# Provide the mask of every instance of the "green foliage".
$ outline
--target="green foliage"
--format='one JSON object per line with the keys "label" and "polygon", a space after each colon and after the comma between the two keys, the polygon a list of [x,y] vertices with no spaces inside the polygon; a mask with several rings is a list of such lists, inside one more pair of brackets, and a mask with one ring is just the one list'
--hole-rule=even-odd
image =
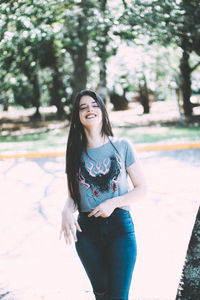
{"label": "green foliage", "polygon": [[[149,89],[158,91],[159,94],[175,83],[179,74],[177,70],[177,55],[180,60],[180,53],[176,54],[178,46],[190,53],[195,52],[197,56],[200,55],[200,5],[198,1],[156,0],[151,1],[145,0],[125,0],[121,1],[95,0],[71,0],[67,1],[41,0],[27,1],[23,0],[11,1],[1,1],[0,6],[1,21],[0,46],[2,55],[0,57],[0,84],[1,102],[7,101],[11,103],[15,102],[25,107],[34,106],[38,109],[41,104],[49,105],[54,104],[60,113],[64,112],[64,105],[70,106],[73,97],[77,90],[85,87],[94,88],[107,86],[107,76],[109,81],[108,85],[111,90],[115,87],[127,91],[137,91],[141,76],[145,76]],[[129,62],[124,62],[124,58],[118,60],[114,67],[116,73],[111,76],[108,62],[117,56],[122,43],[119,39],[125,39],[130,48],[136,52],[139,46],[141,51],[141,59],[129,58]],[[198,65],[198,59],[193,66]],[[172,51],[171,44],[175,45]]]}
{"label": "green foliage", "polygon": [[32,101],[34,97],[33,89],[32,87],[27,80],[23,80],[23,78],[18,78],[18,81],[13,84],[12,83],[12,87],[15,103],[16,104],[23,106],[24,108],[28,108],[32,106]]}
{"label": "green foliage", "polygon": [[[199,54],[200,52],[200,1],[190,1],[184,0],[180,1],[174,0],[155,0],[151,1],[145,0],[134,0],[132,1],[127,1],[126,9],[120,19],[124,26],[129,28],[129,33],[132,32],[132,36],[128,37],[133,39],[137,36],[148,35],[150,44],[158,41],[164,45],[172,43],[182,48],[185,47],[188,52],[194,51]],[[121,34],[123,38],[126,33],[122,27]]]}
{"label": "green foliage", "polygon": [[[0,65],[1,69],[0,74],[1,80],[1,89],[5,88],[6,78],[9,72],[11,77],[13,77],[18,84],[14,87],[10,85],[10,90],[12,90],[16,102],[26,107],[30,106],[31,101],[33,106],[34,105],[36,94],[32,97],[30,92],[36,88],[35,84],[36,74],[38,76],[41,69],[48,68],[53,68],[60,63],[56,61],[61,55],[62,45],[59,41],[57,28],[59,28],[59,20],[56,13],[59,6],[63,1],[56,1],[56,5],[54,1],[45,1],[46,5],[44,5],[44,1],[18,1],[13,4],[12,2],[5,2],[0,5],[0,9],[2,16],[3,29],[1,39],[1,48],[3,51],[3,56],[0,57]],[[24,87],[24,81],[20,79],[23,74],[26,78],[26,84]],[[38,93],[37,100],[40,101],[40,94]],[[24,95],[20,92],[24,89]],[[42,82],[38,82],[39,86]]]}
{"label": "green foliage", "polygon": [[[151,40],[158,39],[165,44],[172,41],[181,46],[183,36],[186,36],[191,39],[192,38],[196,40],[195,46],[197,45],[199,40],[199,34],[198,30],[199,26],[199,14],[200,6],[199,1],[188,1],[184,0],[182,1],[172,0],[168,1],[156,0],[151,1],[145,0],[134,0],[132,1],[127,1],[126,9],[121,17],[121,22],[126,26],[131,27],[133,34],[134,38],[134,32],[146,35],[147,33]],[[192,48],[191,40],[190,39],[189,43]],[[122,29],[122,34],[124,33]]]}
{"label": "green foliage", "polygon": [[[133,39],[137,44],[138,36],[140,42],[143,36],[148,36],[148,43],[150,44],[159,43],[164,46],[173,44],[182,49],[183,53],[180,59],[180,64],[179,73],[176,77],[176,85],[182,92],[182,98],[185,115],[190,117],[192,113],[192,106],[190,101],[191,91],[191,74],[196,67],[200,64],[200,60],[196,65],[190,66],[189,61],[189,57],[192,52],[196,53],[198,56],[200,53],[200,5],[199,1],[175,0],[167,1],[169,0],[155,0],[151,1],[145,0],[144,1],[138,0],[123,1],[125,7],[125,11],[121,17],[121,22],[133,32],[132,37],[127,37],[122,27],[120,34],[123,38]],[[135,37],[135,30],[138,34],[137,40]]]}

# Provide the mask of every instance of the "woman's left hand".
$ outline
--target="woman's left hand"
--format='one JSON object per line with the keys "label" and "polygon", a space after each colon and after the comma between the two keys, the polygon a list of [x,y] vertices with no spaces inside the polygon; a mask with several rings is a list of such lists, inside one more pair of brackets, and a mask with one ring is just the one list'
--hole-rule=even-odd
{"label": "woman's left hand", "polygon": [[111,198],[113,199],[106,200],[100,204],[96,207],[92,209],[92,212],[87,216],[89,217],[93,217],[91,216],[97,217],[101,217],[105,218],[109,217],[117,206],[118,201],[117,200],[116,198]]}

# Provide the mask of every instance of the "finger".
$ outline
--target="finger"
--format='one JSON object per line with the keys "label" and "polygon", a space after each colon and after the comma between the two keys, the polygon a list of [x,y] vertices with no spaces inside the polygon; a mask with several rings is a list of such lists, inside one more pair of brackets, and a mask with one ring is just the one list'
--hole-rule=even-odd
{"label": "finger", "polygon": [[65,240],[67,244],[71,244],[71,236],[70,231],[67,227],[64,232],[64,234]]}
{"label": "finger", "polygon": [[92,217],[95,213],[95,211],[92,211],[88,216],[88,217]]}
{"label": "finger", "polygon": [[110,216],[103,214],[100,216],[103,218],[108,218]]}
{"label": "finger", "polygon": [[75,228],[71,228],[71,232],[75,242],[76,241],[77,241],[76,233],[74,229]]}
{"label": "finger", "polygon": [[87,216],[90,217],[96,214],[98,210],[97,208],[96,208],[91,211],[93,212],[89,212],[91,213]]}
{"label": "finger", "polygon": [[102,213],[99,211],[93,216],[98,217],[100,217]]}
{"label": "finger", "polygon": [[79,223],[76,221],[75,220],[75,225],[76,229],[80,232],[82,232],[82,228],[81,230]]}
{"label": "finger", "polygon": [[68,237],[65,231],[64,233],[63,233],[66,244],[68,244]]}
{"label": "finger", "polygon": [[71,237],[69,234],[68,236],[65,232],[64,237],[65,235],[65,241],[67,245],[69,244],[70,246],[72,242]]}

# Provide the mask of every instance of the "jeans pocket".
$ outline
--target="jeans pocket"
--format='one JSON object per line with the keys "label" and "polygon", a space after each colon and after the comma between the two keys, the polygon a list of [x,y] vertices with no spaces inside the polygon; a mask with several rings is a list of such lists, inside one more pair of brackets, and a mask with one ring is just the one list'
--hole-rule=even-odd
{"label": "jeans pocket", "polygon": [[123,232],[128,233],[134,233],[134,225],[131,217],[127,217],[129,218],[123,219],[123,222],[121,222],[121,228]]}
{"label": "jeans pocket", "polygon": [[122,208],[116,208],[111,216],[118,218],[119,217],[126,218],[130,217],[131,219],[130,211]]}
{"label": "jeans pocket", "polygon": [[112,225],[112,230],[114,235],[130,233],[134,233],[134,225],[131,217],[128,213],[125,217],[125,215],[118,216],[113,220]]}

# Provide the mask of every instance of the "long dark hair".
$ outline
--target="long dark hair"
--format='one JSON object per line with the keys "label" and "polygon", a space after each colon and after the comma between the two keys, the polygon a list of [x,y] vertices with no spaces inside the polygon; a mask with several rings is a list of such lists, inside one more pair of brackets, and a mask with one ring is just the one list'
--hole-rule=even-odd
{"label": "long dark hair", "polygon": [[98,94],[91,90],[81,90],[77,95],[73,107],[70,128],[68,138],[66,156],[66,170],[68,177],[68,183],[69,191],[74,202],[75,207],[80,211],[80,201],[79,178],[79,172],[81,161],[81,156],[84,150],[85,152],[87,147],[87,142],[84,130],[79,118],[79,105],[81,97],[86,95],[92,97],[96,102],[101,110],[102,114],[102,124],[101,135],[109,137],[114,135],[113,134],[107,111],[103,100]]}

